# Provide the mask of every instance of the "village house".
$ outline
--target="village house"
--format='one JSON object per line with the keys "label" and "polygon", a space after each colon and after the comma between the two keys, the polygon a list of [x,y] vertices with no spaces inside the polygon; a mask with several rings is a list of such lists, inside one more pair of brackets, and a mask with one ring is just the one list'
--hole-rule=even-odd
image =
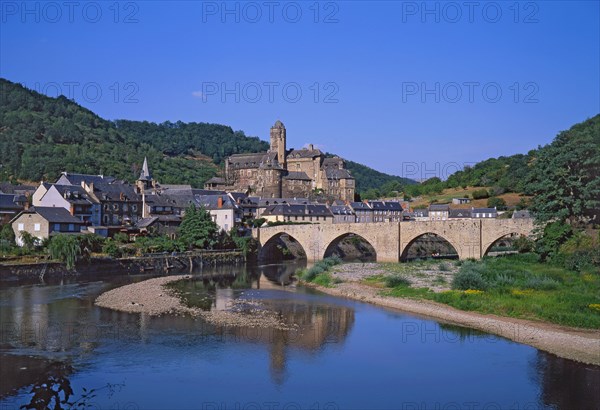
{"label": "village house", "polygon": [[519,211],[514,211],[512,215],[512,219],[524,219],[531,218],[531,215],[529,211],[527,210],[517,210]]}
{"label": "village house", "polygon": [[355,213],[352,208],[348,205],[331,205],[330,209],[334,217],[333,222],[336,223],[356,223],[356,217]]}
{"label": "village house", "polygon": [[471,217],[474,218],[495,218],[499,215],[498,214],[496,207],[492,208],[472,208],[471,211]]}
{"label": "village house", "polygon": [[471,217],[471,210],[469,209],[449,209],[448,219],[470,219]]}
{"label": "village house", "polygon": [[429,210],[426,208],[419,208],[413,210],[413,217],[415,221],[429,221]]}
{"label": "village house", "polygon": [[368,203],[362,202],[351,202],[350,205],[355,214],[356,222],[359,223],[369,223],[373,222],[373,210]]}
{"label": "village house", "polygon": [[452,203],[456,205],[467,204],[471,202],[472,201],[468,198],[464,197],[462,198],[454,198],[452,199]]}
{"label": "village house", "polygon": [[233,227],[241,224],[243,216],[243,212],[232,197],[229,195],[225,194],[223,195],[203,195],[198,198],[199,207],[200,206],[209,212],[212,217],[214,222],[218,225],[220,229],[228,233]]}
{"label": "village house", "polygon": [[333,223],[333,215],[329,208],[325,205],[319,204],[295,205],[285,204],[279,204],[277,205],[271,205],[266,208],[262,214],[262,217],[268,222],[299,222],[322,223]]}
{"label": "village house", "polygon": [[28,200],[25,195],[13,194],[8,194],[0,193],[0,224],[6,224],[10,222],[18,213],[26,208],[28,204]]}
{"label": "village house", "polygon": [[32,196],[32,205],[35,207],[58,207],[63,208],[68,211],[71,215],[76,217],[81,221],[88,225],[100,225],[100,203],[94,198],[89,195],[82,186],[51,184],[42,182]]}
{"label": "village house", "polygon": [[14,232],[17,245],[23,246],[22,236],[22,232],[27,232],[41,241],[55,234],[73,234],[80,233],[85,224],[82,220],[74,216],[63,207],[32,207],[19,213],[16,217],[12,219],[11,224]]}
{"label": "village house", "polygon": [[54,184],[61,185],[71,185],[82,186],[84,183],[88,185],[91,184],[107,183],[107,184],[115,182],[117,178],[110,176],[98,175],[82,174],[76,173],[62,172],[60,177]]}
{"label": "village house", "polygon": [[398,222],[402,220],[402,208],[399,202],[395,201],[369,201],[368,203],[373,211],[373,222]]}
{"label": "village house", "polygon": [[433,221],[436,220],[447,220],[449,216],[449,209],[450,209],[448,204],[431,204],[428,209],[429,213],[429,220]]}

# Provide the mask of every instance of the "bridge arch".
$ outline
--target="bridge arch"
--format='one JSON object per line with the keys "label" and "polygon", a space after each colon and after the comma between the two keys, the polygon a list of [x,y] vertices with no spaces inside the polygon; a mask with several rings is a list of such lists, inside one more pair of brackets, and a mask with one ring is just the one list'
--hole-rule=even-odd
{"label": "bridge arch", "polygon": [[526,237],[530,236],[526,233],[514,231],[512,232],[504,233],[497,235],[497,238],[490,241],[490,242],[485,244],[482,248],[482,257],[488,255],[495,244],[499,242],[504,239],[508,240],[509,239],[521,237]]}
{"label": "bridge arch", "polygon": [[510,235],[530,237],[534,230],[534,224],[533,219],[528,218],[526,219],[500,219],[495,221],[491,220],[482,221],[481,250],[481,257],[485,256],[496,242],[501,239]]}
{"label": "bridge arch", "polygon": [[[400,257],[400,261],[406,261],[409,257],[409,252],[414,244],[418,241],[430,235],[440,239],[444,242],[450,247],[449,252],[451,252],[442,256],[456,255],[459,259],[461,258],[460,245],[454,243],[450,240],[448,236],[437,233],[432,230],[420,233],[413,237],[409,241],[404,244]],[[423,257],[431,257],[432,255],[425,254]]]}
{"label": "bridge arch", "polygon": [[[351,231],[352,232],[343,233],[335,238],[331,239],[325,247],[323,258],[333,256],[336,252],[340,253],[341,249],[336,249],[342,242],[349,239],[351,243],[353,238],[357,241],[349,245],[352,246],[360,253],[360,256],[356,255],[350,255],[349,259],[357,259],[365,261],[373,261],[377,260],[377,251],[372,243],[368,239],[361,235],[355,233]],[[345,255],[339,255],[343,260]]]}
{"label": "bridge arch", "polygon": [[298,239],[286,232],[282,231],[272,235],[263,242],[261,240],[261,246],[258,255],[258,259],[261,261],[272,261],[285,260],[289,255],[291,260],[293,258],[306,259],[307,255],[307,248]]}

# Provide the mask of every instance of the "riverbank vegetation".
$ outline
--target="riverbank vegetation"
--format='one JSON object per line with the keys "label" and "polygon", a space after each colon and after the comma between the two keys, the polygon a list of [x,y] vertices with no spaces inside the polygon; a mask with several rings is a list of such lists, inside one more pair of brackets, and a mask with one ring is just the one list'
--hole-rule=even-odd
{"label": "riverbank vegetation", "polygon": [[579,271],[570,270],[558,264],[552,263],[541,263],[538,254],[522,254],[495,258],[485,258],[480,261],[464,261],[451,282],[451,289],[440,292],[434,292],[428,288],[412,287],[407,276],[397,272],[387,277],[368,278],[364,283],[369,285],[378,284],[385,287],[382,293],[389,296],[432,300],[463,310],[527,319],[542,320],[563,325],[585,328],[600,328],[600,311],[595,307],[600,301],[600,274],[592,266],[588,266]]}
{"label": "riverbank vegetation", "polygon": [[297,276],[304,282],[313,283],[317,285],[328,287],[336,283],[340,283],[332,275],[332,267],[341,264],[342,260],[338,256],[333,256],[319,261],[309,268],[300,270],[297,272]]}

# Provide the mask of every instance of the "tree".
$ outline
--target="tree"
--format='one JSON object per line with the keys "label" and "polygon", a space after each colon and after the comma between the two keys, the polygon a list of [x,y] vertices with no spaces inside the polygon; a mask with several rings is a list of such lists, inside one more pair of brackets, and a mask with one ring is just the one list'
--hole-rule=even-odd
{"label": "tree", "polygon": [[11,225],[10,224],[6,224],[1,226],[0,233],[0,240],[3,241],[11,246],[15,244],[15,235]]}
{"label": "tree", "polygon": [[472,195],[474,200],[479,199],[484,199],[489,197],[489,193],[488,190],[484,189],[480,189],[480,190],[473,191]]}
{"label": "tree", "polygon": [[178,231],[179,239],[189,248],[212,249],[218,242],[218,235],[219,229],[209,213],[203,208],[196,208],[194,205],[187,208]]}
{"label": "tree", "polygon": [[53,237],[50,241],[48,248],[49,254],[52,259],[60,260],[66,264],[67,269],[71,270],[75,267],[75,263],[80,255],[82,254],[81,239],[75,235],[70,235],[60,234]]}
{"label": "tree", "polygon": [[541,225],[551,221],[568,224],[577,227],[581,227],[588,224],[600,224],[600,114],[593,118],[574,126],[570,130],[560,133],[551,144],[539,149],[533,163],[527,186],[527,191],[534,196],[531,201],[530,208],[534,213],[537,223]]}
{"label": "tree", "polygon": [[492,197],[488,199],[487,203],[487,207],[491,208],[492,207],[496,207],[497,210],[499,210],[503,211],[507,209],[506,201],[502,198],[496,197]]}
{"label": "tree", "polygon": [[20,235],[21,241],[21,242],[26,249],[30,251],[34,249],[34,248],[37,244],[39,240],[40,239],[30,234],[29,232],[25,231],[21,231]]}

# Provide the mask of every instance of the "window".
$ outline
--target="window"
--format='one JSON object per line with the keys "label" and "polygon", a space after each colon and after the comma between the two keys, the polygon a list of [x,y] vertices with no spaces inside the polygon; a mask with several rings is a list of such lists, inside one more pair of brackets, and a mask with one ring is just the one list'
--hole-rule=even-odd
{"label": "window", "polygon": [[56,231],[60,231],[60,225],[61,224],[57,223],[55,224],[54,225],[54,230]]}
{"label": "window", "polygon": [[34,226],[34,231],[38,232],[42,229],[41,228],[39,223],[35,223]]}
{"label": "window", "polygon": [[103,216],[104,224],[108,225],[109,223],[109,216],[107,215],[105,215]]}
{"label": "window", "polygon": [[68,229],[70,231],[74,231],[75,229],[75,228],[74,224],[69,224]]}
{"label": "window", "polygon": [[19,223],[18,226],[18,231],[23,231],[24,229],[24,223]]}

